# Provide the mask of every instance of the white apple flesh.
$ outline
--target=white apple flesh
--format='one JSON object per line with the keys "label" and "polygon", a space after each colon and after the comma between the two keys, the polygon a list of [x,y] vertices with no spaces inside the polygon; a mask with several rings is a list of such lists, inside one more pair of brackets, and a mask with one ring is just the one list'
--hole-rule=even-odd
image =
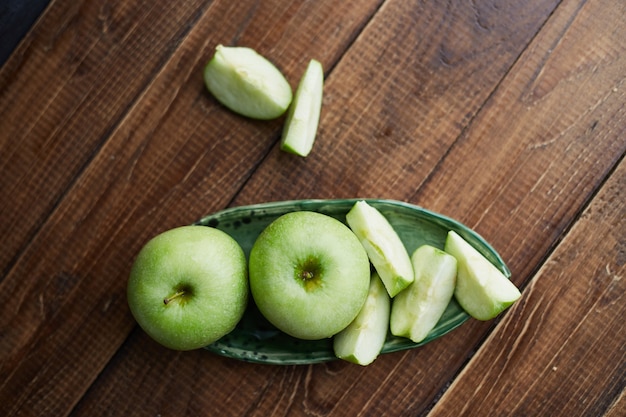
{"label": "white apple flesh", "polygon": [[346,216],[347,223],[359,239],[365,249],[372,264],[380,276],[389,294],[392,298],[414,281],[414,273],[409,254],[397,233],[389,222],[380,211],[363,201],[357,201]]}
{"label": "white apple flesh", "polygon": [[334,354],[339,358],[357,364],[365,366],[373,362],[379,355],[384,345],[389,330],[390,308],[390,298],[378,274],[374,272],[371,277],[370,287],[366,301],[356,318],[343,330],[334,336],[333,343]]}
{"label": "white apple flesh", "polygon": [[394,298],[391,311],[390,326],[392,334],[402,337],[407,337],[417,344],[425,339],[440,319],[453,296],[456,282],[457,268],[457,260],[452,256],[437,248],[427,245],[423,245],[416,249],[411,258],[415,273],[415,281]]}
{"label": "white apple flesh", "polygon": [[256,240],[250,252],[249,264],[251,293],[260,312],[277,328],[287,334],[300,339],[313,340],[331,337],[347,326],[357,315],[364,303],[368,292],[370,277],[370,266],[366,253],[356,237],[347,226],[332,217],[314,212],[300,211],[284,214],[266,227]]}
{"label": "white apple flesh", "polygon": [[513,283],[486,258],[466,241],[456,232],[450,231],[447,236],[444,250],[455,257],[458,262],[458,269],[457,282],[455,290],[455,298],[464,310],[472,317],[484,321],[494,318],[521,297],[521,293]]}
{"label": "white apple flesh", "polygon": [[324,75],[321,63],[315,60],[311,60],[298,86],[292,103],[288,111],[281,139],[281,149],[288,152],[304,157],[308,156],[311,150],[316,137],[322,104],[323,82]]}
{"label": "white apple flesh", "polygon": [[237,113],[255,119],[267,120],[276,118],[285,113],[292,100],[292,92],[291,87],[283,75],[275,65],[252,49],[245,47],[229,47],[218,45],[215,54],[205,67],[203,75],[206,87],[220,103]]}
{"label": "white apple flesh", "polygon": [[140,251],[132,267],[127,287],[128,304],[135,319],[148,335],[161,344],[175,350],[191,350],[206,346],[232,331],[242,316],[247,305],[248,291],[247,266],[244,252],[234,239],[222,231],[204,226],[182,226],[162,233],[149,241]]}

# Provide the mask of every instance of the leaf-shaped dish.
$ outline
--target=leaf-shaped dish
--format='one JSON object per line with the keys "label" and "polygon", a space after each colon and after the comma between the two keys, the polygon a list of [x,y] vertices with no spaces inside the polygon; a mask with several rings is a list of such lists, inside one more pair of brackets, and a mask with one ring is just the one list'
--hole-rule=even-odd
{"label": "leaf-shaped dish", "polygon": [[[331,339],[312,341],[296,339],[279,331],[258,313],[251,296],[250,303],[242,319],[233,331],[205,349],[223,356],[250,362],[287,365],[316,363],[335,360]],[[498,253],[479,235],[464,225],[452,219],[411,204],[392,200],[364,199],[383,213],[397,232],[410,254],[421,245],[428,244],[443,249],[448,230],[455,230],[509,278],[510,272]],[[338,200],[305,200],[273,202],[227,209],[203,218],[194,224],[218,228],[229,234],[242,246],[247,258],[256,239],[263,229],[281,215],[290,212],[307,210],[327,214],[345,223],[345,215],[359,199],[342,199]],[[381,353],[388,353],[417,347],[444,335],[465,322],[469,317],[453,298],[438,323],[425,340],[419,343],[389,334]]]}

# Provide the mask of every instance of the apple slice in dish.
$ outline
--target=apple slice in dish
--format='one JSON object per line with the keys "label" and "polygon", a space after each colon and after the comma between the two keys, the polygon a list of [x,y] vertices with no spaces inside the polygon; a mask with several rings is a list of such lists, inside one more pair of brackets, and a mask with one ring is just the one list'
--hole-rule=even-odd
{"label": "apple slice in dish", "polygon": [[324,77],[323,70],[321,63],[315,60],[311,60],[298,86],[292,103],[288,111],[281,139],[281,149],[288,152],[304,157],[308,156],[312,148],[317,132],[321,109]]}
{"label": "apple slice in dish", "polygon": [[457,284],[455,290],[455,297],[459,303],[470,316],[479,320],[489,320],[495,317],[515,302],[522,295],[514,284],[486,258],[454,231],[449,231],[445,245],[445,251],[454,256],[458,262],[458,269]]}
{"label": "apple slice in dish", "polygon": [[[246,311],[234,330],[219,340],[207,346],[207,350],[216,354],[248,362],[289,365],[318,363],[337,360],[331,338],[316,340],[303,340],[292,337],[279,330],[261,315],[252,299]],[[381,212],[393,227],[409,253],[413,253],[418,247],[427,244],[443,250],[448,231],[454,230],[482,254],[506,276],[510,276],[510,272],[499,255],[483,238],[467,227],[453,219],[412,204],[392,200],[366,199],[367,203]],[[196,224],[218,228],[232,236],[241,246],[247,258],[255,241],[270,223],[285,213],[308,210],[325,214],[344,222],[348,213],[359,199],[342,199],[338,200],[304,200],[271,202],[247,206],[229,208],[202,218]],[[416,343],[407,338],[388,334],[380,354],[410,349],[423,345],[444,335],[461,325],[470,318],[453,297],[435,326],[423,341]]]}
{"label": "apple slice in dish", "polygon": [[218,44],[214,55],[204,68],[203,76],[206,87],[220,103],[231,110],[241,115],[256,119],[267,120],[276,118],[285,113],[293,98],[291,87],[283,75],[274,64],[252,49],[245,47],[228,47]]}
{"label": "apple slice in dish", "polygon": [[378,274],[375,272],[371,275],[369,290],[365,303],[356,318],[344,329],[333,337],[333,346],[335,355],[341,359],[364,366],[373,362],[381,352],[389,330],[390,306],[390,298]]}
{"label": "apple slice in dish", "polygon": [[347,223],[362,243],[368,255],[371,262],[380,276],[390,297],[393,297],[414,281],[414,273],[410,258],[406,248],[395,230],[382,213],[364,201],[358,201],[346,215]]}
{"label": "apple slice in dish", "polygon": [[454,257],[439,249],[429,245],[423,245],[416,250],[411,257],[415,273],[415,281],[394,298],[391,312],[390,327],[392,334],[408,338],[417,343],[424,340],[440,319],[453,296],[456,281],[457,269],[457,261]]}

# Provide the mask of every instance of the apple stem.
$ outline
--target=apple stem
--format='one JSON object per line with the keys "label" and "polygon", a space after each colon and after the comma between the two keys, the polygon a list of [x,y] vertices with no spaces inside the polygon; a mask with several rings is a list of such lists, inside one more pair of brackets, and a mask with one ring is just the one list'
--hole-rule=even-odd
{"label": "apple stem", "polygon": [[308,271],[303,271],[301,274],[301,278],[306,281],[311,279],[314,278],[314,274],[312,272]]}
{"label": "apple stem", "polygon": [[185,294],[185,291],[179,291],[174,294],[164,299],[163,301],[166,305],[171,301]]}

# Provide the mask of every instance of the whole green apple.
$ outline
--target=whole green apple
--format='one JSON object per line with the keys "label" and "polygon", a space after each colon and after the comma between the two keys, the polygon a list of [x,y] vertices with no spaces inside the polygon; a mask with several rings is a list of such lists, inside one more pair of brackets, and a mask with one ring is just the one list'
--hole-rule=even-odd
{"label": "whole green apple", "polygon": [[252,247],[249,260],[250,284],[252,295],[261,313],[277,328],[287,334],[301,339],[314,340],[331,337],[349,325],[360,311],[368,294],[370,279],[370,264],[364,248],[351,230],[339,220],[323,214],[307,211],[299,211],[282,215],[265,228]]}
{"label": "whole green apple", "polygon": [[161,344],[174,350],[192,350],[208,345],[230,332],[241,318],[247,305],[248,291],[247,266],[243,250],[233,238],[218,229],[202,226],[183,226],[166,231],[150,240],[140,251],[132,267],[127,288],[128,304],[135,319],[148,335]]}

